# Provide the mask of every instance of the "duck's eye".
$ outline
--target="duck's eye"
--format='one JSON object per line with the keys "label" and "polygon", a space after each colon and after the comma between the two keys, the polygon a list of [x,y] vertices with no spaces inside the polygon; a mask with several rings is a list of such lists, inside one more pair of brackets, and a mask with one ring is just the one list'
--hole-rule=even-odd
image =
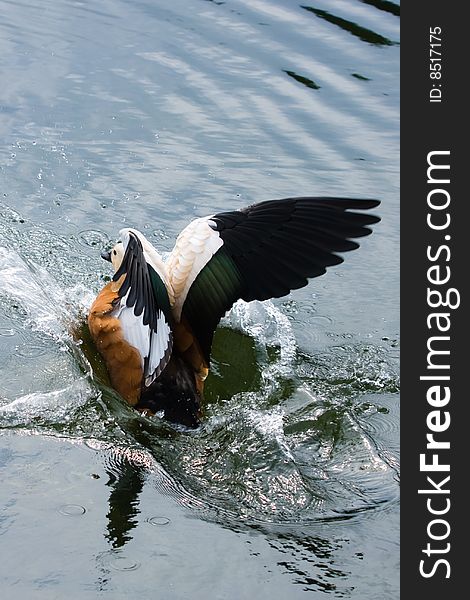
{"label": "duck's eye", "polygon": [[115,250],[113,250],[113,254],[116,255],[117,255],[117,251]]}

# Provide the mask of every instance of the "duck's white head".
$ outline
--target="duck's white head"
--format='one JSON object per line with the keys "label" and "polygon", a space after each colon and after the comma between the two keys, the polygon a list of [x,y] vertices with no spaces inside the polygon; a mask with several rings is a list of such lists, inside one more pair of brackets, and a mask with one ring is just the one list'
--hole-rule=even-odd
{"label": "duck's white head", "polygon": [[101,257],[106,260],[112,263],[113,268],[115,273],[119,269],[122,263],[124,256],[125,251],[124,246],[122,241],[118,241],[115,245],[110,251],[101,251]]}
{"label": "duck's white head", "polygon": [[129,241],[131,235],[139,241],[141,245],[145,261],[153,267],[164,281],[167,285],[167,280],[165,267],[161,257],[157,251],[141,232],[135,229],[128,228],[120,229],[120,239],[110,251],[103,251],[101,254],[102,258],[112,263],[114,272],[119,270],[123,262]]}

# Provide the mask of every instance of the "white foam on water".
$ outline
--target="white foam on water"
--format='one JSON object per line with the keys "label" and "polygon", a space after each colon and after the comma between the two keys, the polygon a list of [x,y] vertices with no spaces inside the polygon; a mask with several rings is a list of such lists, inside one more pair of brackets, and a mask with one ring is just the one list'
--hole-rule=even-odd
{"label": "white foam on water", "polygon": [[38,265],[29,265],[15,252],[0,246],[0,290],[19,302],[28,315],[28,323],[32,328],[57,338],[63,337],[64,330],[59,318],[65,318],[67,314],[63,307],[66,306],[64,292],[47,272]]}
{"label": "white foam on water", "polygon": [[284,431],[284,423],[285,413],[279,406],[269,411],[249,410],[247,414],[248,420],[253,428],[261,434],[264,438],[274,440],[285,456],[293,462],[296,462],[286,438]]}
{"label": "white foam on water", "polygon": [[[241,331],[254,339],[263,365],[261,374],[267,395],[276,388],[280,377],[289,377],[293,373],[297,347],[295,336],[288,317],[279,310],[271,300],[261,302],[255,301],[249,303],[239,300],[234,305],[232,309],[222,322],[224,324]],[[268,348],[275,348],[279,350],[277,359],[268,358]]]}
{"label": "white foam on water", "polygon": [[71,366],[65,375],[71,383],[60,389],[35,391],[21,396],[15,399],[1,398],[0,415],[8,425],[27,425],[37,418],[51,419],[55,422],[66,422],[74,408],[85,403],[94,393],[90,383],[91,367],[72,336],[72,327],[77,323],[80,311],[84,310],[91,303],[92,295],[80,284],[70,289],[64,288],[41,266],[20,256],[16,251],[0,246],[0,288],[2,295],[7,297],[7,303],[16,304],[21,307],[23,318],[21,325],[24,331],[37,332],[49,338],[56,348],[71,355],[73,363],[80,363],[85,375],[77,374],[76,366]]}
{"label": "white foam on water", "polygon": [[34,419],[49,419],[55,421],[66,421],[70,419],[70,414],[76,407],[85,403],[90,397],[92,390],[87,380],[83,377],[73,382],[69,385],[61,389],[47,392],[36,392],[24,395],[0,405],[0,417],[7,422],[10,426],[26,424],[30,424]]}
{"label": "white foam on water", "polygon": [[26,313],[26,317],[23,325],[33,331],[39,332],[53,339],[63,351],[72,351],[75,357],[89,372],[89,367],[81,353],[77,353],[71,330],[81,316],[86,313],[94,298],[94,294],[81,283],[76,284],[70,288],[64,288],[40,265],[24,259],[16,252],[0,246],[0,288],[1,292],[19,304]]}

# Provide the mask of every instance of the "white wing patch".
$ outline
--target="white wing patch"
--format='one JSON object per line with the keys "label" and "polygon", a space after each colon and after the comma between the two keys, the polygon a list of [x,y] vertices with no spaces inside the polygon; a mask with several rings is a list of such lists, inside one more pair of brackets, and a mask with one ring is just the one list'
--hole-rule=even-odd
{"label": "white wing patch", "polygon": [[143,313],[138,317],[135,316],[134,311],[134,307],[127,307],[126,302],[128,293],[123,299],[122,297],[116,316],[121,321],[123,336],[128,343],[139,351],[142,362],[142,369],[144,366],[144,358],[148,355],[149,349],[149,340],[150,328],[143,325]]}
{"label": "white wing patch", "polygon": [[170,285],[174,293],[175,301],[173,308],[174,319],[179,321],[181,317],[181,311],[189,290],[199,273],[224,243],[217,232],[210,227],[211,217],[203,217],[193,221],[179,234],[174,247],[166,262],[166,270],[168,274]]}
{"label": "white wing patch", "polygon": [[[138,318],[134,313],[134,307],[127,307],[126,303],[129,292],[121,300],[115,315],[121,322],[124,339],[132,346],[137,349],[140,355],[144,372],[145,384],[148,387],[161,372],[167,363],[172,350],[173,339],[171,330],[162,311],[158,311],[157,320],[157,331],[152,331],[149,326],[143,324],[143,312]],[[148,358],[147,362],[144,360]]]}
{"label": "white wing patch", "polygon": [[147,368],[145,374],[145,385],[148,386],[158,377],[168,361],[168,357],[172,350],[172,344],[173,340],[171,330],[167,322],[163,313],[159,310],[157,321],[157,331],[151,333],[149,359]]}

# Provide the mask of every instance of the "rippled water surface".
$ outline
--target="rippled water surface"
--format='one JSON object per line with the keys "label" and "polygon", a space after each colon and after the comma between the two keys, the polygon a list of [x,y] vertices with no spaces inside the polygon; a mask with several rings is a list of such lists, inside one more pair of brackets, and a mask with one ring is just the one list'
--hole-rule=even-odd
{"label": "rippled water surface", "polygon": [[[285,0],[184,0],[24,1],[0,1],[0,49],[3,71],[0,93],[0,500],[0,588],[2,599],[175,598],[315,598],[396,599],[398,595],[398,393],[398,112],[399,4],[377,0],[318,0],[298,4]],[[381,223],[341,265],[282,300],[236,305],[217,330],[203,425],[193,432],[134,414],[109,387],[104,368],[88,337],[84,315],[110,271],[98,255],[124,225],[141,229],[162,251],[169,251],[178,232],[194,217],[270,199],[296,195],[342,195],[380,198]]]}

